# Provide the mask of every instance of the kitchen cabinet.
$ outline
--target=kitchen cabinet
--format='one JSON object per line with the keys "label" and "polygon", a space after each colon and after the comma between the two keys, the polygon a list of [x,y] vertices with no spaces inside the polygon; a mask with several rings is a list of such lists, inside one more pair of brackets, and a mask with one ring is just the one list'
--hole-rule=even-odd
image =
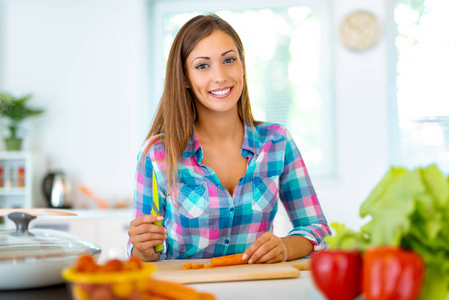
{"label": "kitchen cabinet", "polygon": [[37,155],[30,152],[20,151],[8,151],[4,152],[0,152],[0,208],[30,208],[40,206],[40,198],[38,194],[40,191],[40,173],[43,169],[38,166],[42,161],[37,159]]}

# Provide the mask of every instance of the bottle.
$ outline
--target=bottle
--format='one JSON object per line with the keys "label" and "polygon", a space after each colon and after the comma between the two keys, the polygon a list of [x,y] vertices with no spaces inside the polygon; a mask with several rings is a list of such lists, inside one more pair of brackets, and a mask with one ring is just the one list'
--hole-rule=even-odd
{"label": "bottle", "polygon": [[3,182],[4,188],[12,188],[12,180],[11,175],[12,171],[11,166],[5,166],[4,175],[4,184]]}
{"label": "bottle", "polygon": [[17,187],[24,187],[25,185],[25,170],[23,166],[19,166],[17,170]]}

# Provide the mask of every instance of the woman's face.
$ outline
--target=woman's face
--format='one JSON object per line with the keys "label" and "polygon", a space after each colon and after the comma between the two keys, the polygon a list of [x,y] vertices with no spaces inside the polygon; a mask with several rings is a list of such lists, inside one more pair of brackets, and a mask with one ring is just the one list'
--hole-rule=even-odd
{"label": "woman's face", "polygon": [[190,86],[186,86],[191,89],[194,95],[198,114],[209,112],[237,112],[237,103],[242,92],[243,84],[244,66],[238,54],[238,50],[232,38],[227,34],[221,31],[217,30],[210,35],[202,39],[196,46],[187,58],[185,67]]}

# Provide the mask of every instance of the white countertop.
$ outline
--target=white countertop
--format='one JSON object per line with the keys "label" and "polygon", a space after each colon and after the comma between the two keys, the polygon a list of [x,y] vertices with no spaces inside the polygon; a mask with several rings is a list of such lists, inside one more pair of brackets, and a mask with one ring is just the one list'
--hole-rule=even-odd
{"label": "white countertop", "polygon": [[[74,213],[77,216],[58,216],[54,215],[48,216],[40,216],[36,219],[39,221],[33,221],[32,224],[36,224],[38,222],[50,222],[54,221],[55,223],[73,220],[97,220],[118,219],[129,222],[133,220],[133,208],[126,208],[124,209],[56,209]],[[14,223],[6,217],[4,217],[5,223],[0,225],[0,229],[11,229],[15,228]]]}
{"label": "white countertop", "polygon": [[297,300],[301,299],[306,300],[321,300],[325,299],[319,291],[314,286],[311,276],[310,271],[301,271],[299,278],[289,279],[261,280],[214,283],[191,284],[189,285],[199,291],[212,293],[216,296],[218,300],[283,300]]}
{"label": "white countertop", "polygon": [[131,208],[126,208],[124,209],[68,209],[67,211],[77,214],[77,216],[72,217],[75,218],[93,218],[97,219],[102,218],[129,218],[131,221],[133,218],[133,209]]}

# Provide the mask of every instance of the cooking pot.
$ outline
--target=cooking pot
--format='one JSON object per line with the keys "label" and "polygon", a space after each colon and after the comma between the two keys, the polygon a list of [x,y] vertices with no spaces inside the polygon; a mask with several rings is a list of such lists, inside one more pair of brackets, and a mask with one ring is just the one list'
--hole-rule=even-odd
{"label": "cooking pot", "polygon": [[62,172],[58,172],[54,172],[47,174],[44,178],[42,186],[43,193],[46,199],[49,206],[55,208],[71,208],[70,193],[70,185],[66,175]]}
{"label": "cooking pot", "polygon": [[[29,223],[36,218],[32,209],[29,210],[9,212],[10,210],[4,210],[0,209],[0,215],[5,214],[3,212],[8,211],[8,216],[16,225],[16,230],[0,230],[0,290],[22,289],[39,287],[60,284],[64,282],[61,274],[63,269],[74,264],[79,255],[84,254],[88,254],[97,259],[101,252],[101,248],[90,242],[62,231],[35,228],[28,229]],[[39,212],[43,210],[35,210]]]}

